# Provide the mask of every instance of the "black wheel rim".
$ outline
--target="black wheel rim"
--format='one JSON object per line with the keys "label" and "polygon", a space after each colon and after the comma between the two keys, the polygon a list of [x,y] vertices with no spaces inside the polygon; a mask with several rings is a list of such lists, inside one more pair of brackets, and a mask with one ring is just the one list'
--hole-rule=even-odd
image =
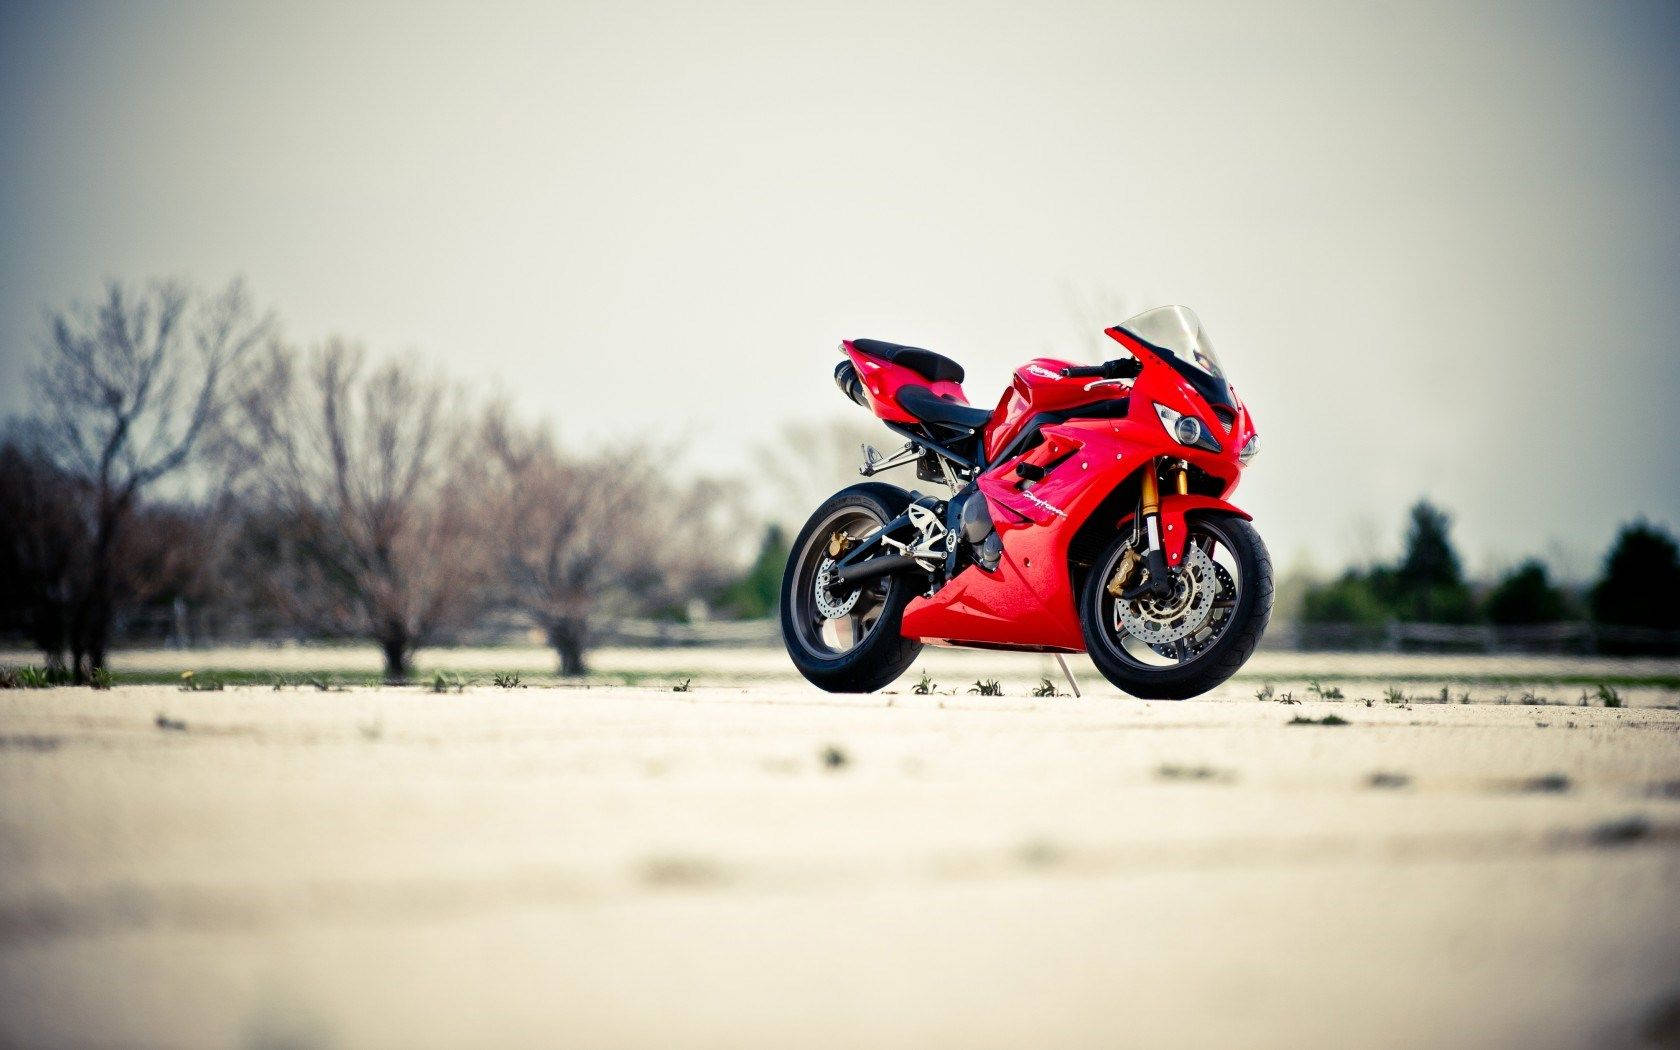
{"label": "black wheel rim", "polygon": [[[1186,542],[1200,547],[1209,556],[1214,568],[1215,595],[1207,621],[1190,634],[1169,642],[1151,643],[1130,633],[1122,622],[1119,608],[1121,602],[1103,587],[1098,590],[1098,623],[1111,650],[1122,663],[1142,671],[1161,671],[1186,667],[1205,657],[1228,631],[1234,621],[1245,583],[1238,554],[1228,534],[1211,521],[1193,520],[1187,524],[1189,534]],[[1098,580],[1107,581],[1112,575],[1126,547],[1118,545],[1102,568]]]}
{"label": "black wheel rim", "polygon": [[812,531],[799,557],[790,597],[793,633],[800,646],[812,657],[827,661],[840,659],[857,650],[875,634],[886,610],[892,581],[885,576],[865,585],[847,615],[832,620],[817,606],[816,589],[831,537],[841,530],[853,540],[862,540],[884,524],[880,517],[864,508],[850,507],[837,510]]}

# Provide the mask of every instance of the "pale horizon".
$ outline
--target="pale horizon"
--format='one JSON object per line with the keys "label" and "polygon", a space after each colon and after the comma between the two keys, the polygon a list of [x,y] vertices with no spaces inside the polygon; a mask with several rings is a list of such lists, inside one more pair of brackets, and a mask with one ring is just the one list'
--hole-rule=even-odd
{"label": "pale horizon", "polygon": [[[27,409],[23,380],[51,309],[96,297],[102,281],[180,277],[209,288],[240,274],[302,344],[341,334],[385,354],[416,352],[554,422],[572,445],[638,435],[688,448],[676,471],[750,471],[754,450],[792,420],[867,419],[831,386],[837,341],[862,335],[931,347],[964,363],[971,402],[992,405],[1013,368],[1040,354],[1090,359],[1102,324],[1168,301],[1198,310],[1266,444],[1239,491],[1284,570],[1307,559],[1322,573],[1397,551],[1407,507],[1424,495],[1451,511],[1465,567],[1477,577],[1537,555],[1570,580],[1592,578],[1619,525],[1640,517],[1680,532],[1680,455],[1665,411],[1680,388],[1680,76],[1668,52],[1680,15],[1662,4],[1525,11],[1457,5],[1362,13],[1314,3],[1272,10],[1061,3],[1028,8],[880,5],[691,8],[671,5],[386,6],[8,5],[0,15],[0,208],[8,236],[0,273],[0,411]],[[1082,328],[1084,303],[1114,307]]]}

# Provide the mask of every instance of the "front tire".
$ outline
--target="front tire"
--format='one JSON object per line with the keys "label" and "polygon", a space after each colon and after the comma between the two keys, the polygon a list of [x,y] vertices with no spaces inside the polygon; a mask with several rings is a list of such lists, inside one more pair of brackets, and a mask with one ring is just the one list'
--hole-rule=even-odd
{"label": "front tire", "polygon": [[[838,693],[872,692],[893,682],[909,668],[921,650],[921,642],[901,635],[903,607],[920,591],[912,577],[885,576],[863,587],[841,617],[830,617],[818,605],[818,578],[826,562],[828,539],[841,529],[856,540],[904,513],[911,501],[909,492],[883,483],[862,483],[843,490],[819,506],[794,541],[780,587],[780,618],[784,644],[794,665],[806,679],[826,691]],[[823,592],[831,611],[846,604]]]}
{"label": "front tire", "polygon": [[1125,692],[1144,699],[1186,699],[1209,691],[1229,679],[1252,655],[1269,621],[1273,596],[1273,569],[1264,542],[1249,521],[1231,515],[1201,515],[1187,520],[1188,544],[1197,544],[1207,552],[1216,596],[1206,624],[1184,638],[1152,643],[1127,632],[1117,608],[1119,600],[1105,588],[1128,543],[1128,535],[1117,535],[1096,561],[1081,590],[1079,608],[1081,627],[1090,658],[1106,679]]}

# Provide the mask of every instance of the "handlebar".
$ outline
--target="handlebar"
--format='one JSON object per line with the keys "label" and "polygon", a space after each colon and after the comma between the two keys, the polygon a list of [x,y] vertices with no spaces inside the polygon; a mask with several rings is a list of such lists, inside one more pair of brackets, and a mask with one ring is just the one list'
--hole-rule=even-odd
{"label": "handlebar", "polygon": [[1068,378],[1096,378],[1111,379],[1134,378],[1141,372],[1141,363],[1135,358],[1112,359],[1096,366],[1072,366],[1062,369],[1061,376]]}

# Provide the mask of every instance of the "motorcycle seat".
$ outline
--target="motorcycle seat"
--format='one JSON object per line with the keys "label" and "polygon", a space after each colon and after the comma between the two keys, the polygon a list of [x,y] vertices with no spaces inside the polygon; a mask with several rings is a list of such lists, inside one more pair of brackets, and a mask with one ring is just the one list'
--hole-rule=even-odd
{"label": "motorcycle seat", "polygon": [[979,430],[990,420],[992,414],[990,410],[975,407],[942,397],[925,387],[906,385],[897,390],[896,399],[899,405],[922,422],[952,426],[968,430]]}
{"label": "motorcycle seat", "polygon": [[965,375],[963,367],[953,360],[929,350],[874,339],[854,339],[849,342],[859,351],[910,369],[931,382],[947,381],[961,383]]}

